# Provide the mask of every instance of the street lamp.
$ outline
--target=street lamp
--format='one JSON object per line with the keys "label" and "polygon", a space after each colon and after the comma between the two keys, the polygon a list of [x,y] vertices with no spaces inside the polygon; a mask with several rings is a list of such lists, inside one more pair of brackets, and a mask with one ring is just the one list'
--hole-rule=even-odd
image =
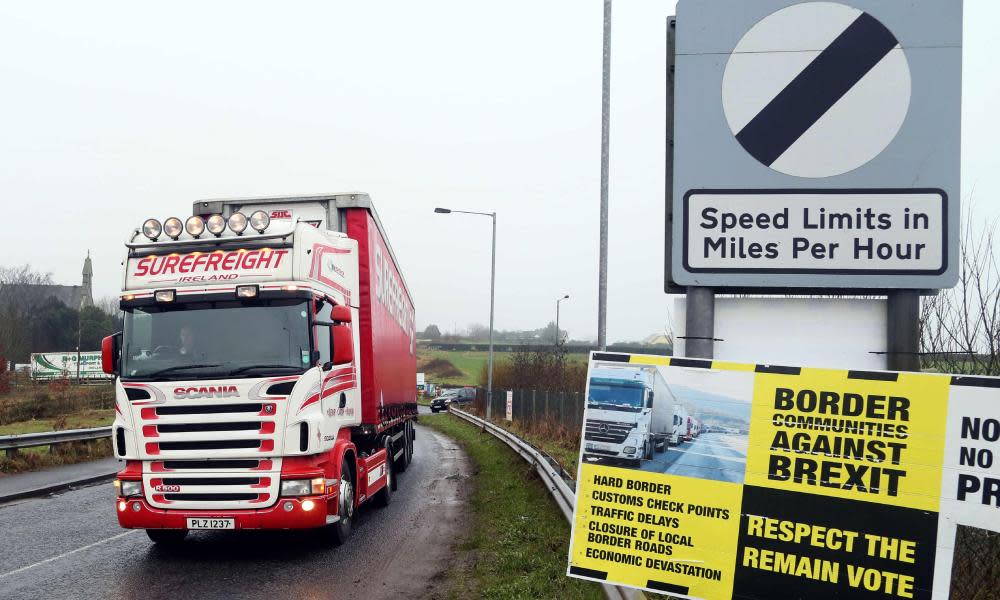
{"label": "street lamp", "polygon": [[490,310],[488,368],[487,398],[486,407],[486,418],[490,419],[492,398],[493,360],[494,356],[493,349],[494,314],[495,286],[495,264],[496,242],[496,212],[486,213],[482,212],[454,210],[438,207],[433,212],[440,214],[445,214],[456,213],[477,215],[490,217],[492,220],[492,238],[491,271]]}
{"label": "street lamp", "polygon": [[558,298],[556,301],[556,346],[560,346],[560,328],[559,330],[560,303],[561,301],[569,298],[568,293],[562,297]]}

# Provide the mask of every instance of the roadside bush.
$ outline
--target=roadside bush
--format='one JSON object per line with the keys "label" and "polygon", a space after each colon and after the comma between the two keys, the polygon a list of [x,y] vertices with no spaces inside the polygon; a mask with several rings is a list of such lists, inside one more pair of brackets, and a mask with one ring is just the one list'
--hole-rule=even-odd
{"label": "roadside bush", "polygon": [[59,444],[50,449],[27,449],[20,451],[12,457],[0,453],[0,473],[16,473],[100,459],[112,456],[111,439],[100,439]]}
{"label": "roadside bush", "polygon": [[[518,389],[557,392],[584,392],[586,384],[587,364],[569,361],[564,347],[549,346],[530,350],[524,349],[512,353],[494,364],[493,389]],[[484,364],[480,373],[480,385],[485,388],[488,378],[488,364]]]}
{"label": "roadside bush", "polygon": [[114,407],[114,388],[109,384],[75,385],[64,379],[43,383],[33,383],[22,386],[16,392],[0,398],[0,425],[32,420],[58,417],[77,414],[88,409],[105,409]]}

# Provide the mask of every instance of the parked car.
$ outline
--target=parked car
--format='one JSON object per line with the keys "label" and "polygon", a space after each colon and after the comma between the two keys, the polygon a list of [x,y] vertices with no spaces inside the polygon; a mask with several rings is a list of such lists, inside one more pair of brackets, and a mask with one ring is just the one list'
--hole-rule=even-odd
{"label": "parked car", "polygon": [[430,404],[430,408],[433,413],[437,413],[441,410],[446,410],[448,405],[458,396],[455,390],[448,390],[433,399]]}
{"label": "parked car", "polygon": [[432,400],[430,405],[431,411],[435,413],[441,410],[446,410],[449,404],[458,404],[472,402],[476,396],[476,389],[471,387],[457,388],[447,390]]}

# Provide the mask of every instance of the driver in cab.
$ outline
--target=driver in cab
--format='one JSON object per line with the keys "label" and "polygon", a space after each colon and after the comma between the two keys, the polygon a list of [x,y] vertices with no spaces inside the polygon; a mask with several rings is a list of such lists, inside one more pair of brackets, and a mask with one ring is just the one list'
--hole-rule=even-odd
{"label": "driver in cab", "polygon": [[193,327],[189,325],[184,325],[180,328],[179,335],[180,344],[178,349],[178,353],[183,356],[194,357],[192,356],[203,354],[197,346],[197,336]]}

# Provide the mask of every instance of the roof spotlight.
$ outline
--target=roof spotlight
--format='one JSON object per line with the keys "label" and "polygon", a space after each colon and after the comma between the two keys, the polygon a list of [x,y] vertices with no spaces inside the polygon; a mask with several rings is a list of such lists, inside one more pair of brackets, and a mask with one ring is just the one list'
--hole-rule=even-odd
{"label": "roof spotlight", "polygon": [[250,219],[250,226],[259,233],[263,233],[270,223],[270,217],[264,210],[258,210],[251,214]]}
{"label": "roof spotlight", "polygon": [[226,226],[226,220],[221,214],[212,214],[207,220],[207,228],[209,232],[218,237],[222,234]]}
{"label": "roof spotlight", "polygon": [[199,216],[191,216],[186,220],[185,228],[189,235],[197,239],[205,230],[205,221]]}
{"label": "roof spotlight", "polygon": [[247,227],[248,223],[247,217],[241,212],[235,212],[228,218],[228,225],[231,231],[238,235],[241,235]]}
{"label": "roof spotlight", "polygon": [[170,217],[163,222],[163,232],[171,238],[175,240],[181,235],[184,227],[182,222],[177,217]]}
{"label": "roof spotlight", "polygon": [[162,232],[162,227],[159,221],[151,218],[145,221],[142,226],[142,231],[145,236],[152,241],[156,241]]}

